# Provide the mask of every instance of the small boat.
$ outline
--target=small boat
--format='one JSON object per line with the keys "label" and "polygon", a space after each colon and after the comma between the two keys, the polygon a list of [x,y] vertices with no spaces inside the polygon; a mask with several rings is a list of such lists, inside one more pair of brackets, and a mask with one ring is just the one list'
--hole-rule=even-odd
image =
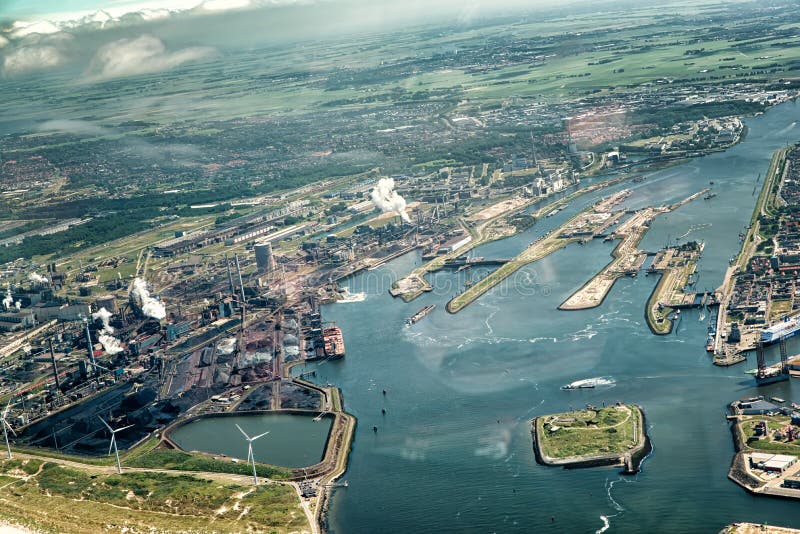
{"label": "small boat", "polygon": [[437,306],[434,304],[425,306],[413,315],[406,319],[406,325],[411,325],[415,324],[420,320],[429,314]]}
{"label": "small boat", "polygon": [[716,193],[710,192],[704,196],[704,200],[709,200],[717,196]]}

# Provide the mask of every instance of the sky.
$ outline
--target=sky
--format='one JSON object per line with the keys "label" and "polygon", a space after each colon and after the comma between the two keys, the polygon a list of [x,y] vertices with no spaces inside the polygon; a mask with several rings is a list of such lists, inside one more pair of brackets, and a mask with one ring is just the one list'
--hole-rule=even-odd
{"label": "sky", "polygon": [[0,16],[14,19],[19,18],[29,19],[37,15],[87,13],[102,9],[110,11],[134,11],[144,8],[154,9],[160,7],[170,9],[190,8],[202,3],[202,0],[167,0],[157,1],[135,0],[30,0],[0,0]]}
{"label": "sky", "polygon": [[443,20],[466,26],[484,15],[502,10],[581,3],[587,0],[421,0],[0,0],[0,79],[22,77],[64,69],[72,70],[81,83],[89,83],[174,69],[182,65],[203,60],[236,48],[248,49],[263,45],[351,35],[363,32],[389,32],[408,25],[428,24]]}

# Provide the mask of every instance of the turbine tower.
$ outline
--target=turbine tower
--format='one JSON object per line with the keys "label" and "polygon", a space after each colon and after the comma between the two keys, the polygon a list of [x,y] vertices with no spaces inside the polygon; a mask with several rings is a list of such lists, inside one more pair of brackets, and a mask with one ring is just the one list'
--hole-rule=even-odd
{"label": "turbine tower", "polygon": [[3,427],[4,436],[7,447],[7,458],[12,460],[12,454],[9,441],[8,434],[9,430],[15,437],[16,435],[13,429],[7,421],[7,417],[10,410],[11,404],[11,400],[9,400],[7,404],[0,417],[0,423]]}
{"label": "turbine tower", "polygon": [[257,486],[258,484],[255,461],[253,452],[252,443],[256,440],[270,433],[270,431],[261,434],[254,437],[248,436],[241,427],[237,424],[235,424],[236,428],[241,432],[248,442],[248,462],[252,464],[254,485]]}
{"label": "turbine tower", "polygon": [[111,437],[109,449],[108,454],[110,454],[113,447],[113,449],[116,457],[117,473],[120,474],[122,473],[118,450],[116,440],[116,433],[120,432],[129,428],[133,427],[135,425],[130,425],[120,428],[116,429],[112,429],[110,425],[98,415],[98,417],[106,428],[111,432]]}

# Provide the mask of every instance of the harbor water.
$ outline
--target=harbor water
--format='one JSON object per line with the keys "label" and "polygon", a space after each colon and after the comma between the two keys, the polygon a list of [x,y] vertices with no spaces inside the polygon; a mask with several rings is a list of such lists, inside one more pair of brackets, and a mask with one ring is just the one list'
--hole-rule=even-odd
{"label": "harbor water", "polygon": [[[346,408],[359,422],[346,479],[350,486],[334,491],[328,520],[333,533],[481,532],[715,532],[731,521],[752,521],[800,528],[800,502],[752,497],[726,478],[734,450],[724,410],[733,399],[759,394],[800,401],[800,384],[785,382],[757,390],[744,371],[755,366],[753,360],[728,369],[715,367],[705,349],[707,319],[700,310],[687,311],[673,335],[652,336],[644,321],[644,305],[658,278],[644,275],[618,280],[601,307],[580,311],[558,311],[555,307],[609,262],[613,244],[596,240],[585,245],[574,244],[524,269],[456,315],[446,314],[445,303],[462,288],[468,274],[443,271],[431,276],[435,291],[407,304],[388,295],[390,284],[420,263],[419,253],[408,254],[382,267],[347,280],[351,292],[366,292],[366,300],[325,306],[324,319],[338,323],[345,335],[347,358],[318,365],[316,381],[341,386]],[[739,233],[748,222],[759,190],[773,152],[788,142],[798,141],[800,106],[789,102],[747,121],[747,138],[732,149],[651,173],[640,183],[630,182],[578,198],[556,216],[543,219],[521,235],[477,248],[475,256],[509,257],[601,196],[628,186],[635,191],[623,205],[632,208],[678,201],[714,183],[715,199],[699,199],[671,213],[657,217],[640,247],[651,252],[678,238],[706,242],[696,289],[713,289],[720,285],[729,260],[739,250]],[[618,401],[642,405],[655,449],[636,477],[622,477],[612,468],[565,470],[535,464],[528,421],[538,415]],[[560,386],[580,379],[603,376],[611,383],[592,389],[561,391]],[[437,308],[414,326],[405,326],[405,319],[428,303]],[[800,341],[790,340],[789,352],[800,352]],[[774,346],[768,356],[778,359]]]}

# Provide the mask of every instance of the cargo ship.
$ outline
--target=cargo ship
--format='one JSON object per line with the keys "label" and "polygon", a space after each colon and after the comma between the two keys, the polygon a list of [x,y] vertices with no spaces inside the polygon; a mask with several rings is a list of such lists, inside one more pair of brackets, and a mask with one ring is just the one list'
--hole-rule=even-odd
{"label": "cargo ship", "polygon": [[331,360],[339,359],[345,357],[345,348],[343,340],[343,336],[340,328],[336,326],[330,326],[323,329],[324,351],[325,357]]}
{"label": "cargo ship", "polygon": [[436,305],[427,305],[421,309],[413,315],[406,319],[406,325],[413,325],[426,316],[435,309]]}
{"label": "cargo ship", "polygon": [[800,322],[798,322],[797,318],[791,318],[761,330],[761,342],[766,345],[778,342],[782,338],[789,338],[797,335],[800,331]]}

